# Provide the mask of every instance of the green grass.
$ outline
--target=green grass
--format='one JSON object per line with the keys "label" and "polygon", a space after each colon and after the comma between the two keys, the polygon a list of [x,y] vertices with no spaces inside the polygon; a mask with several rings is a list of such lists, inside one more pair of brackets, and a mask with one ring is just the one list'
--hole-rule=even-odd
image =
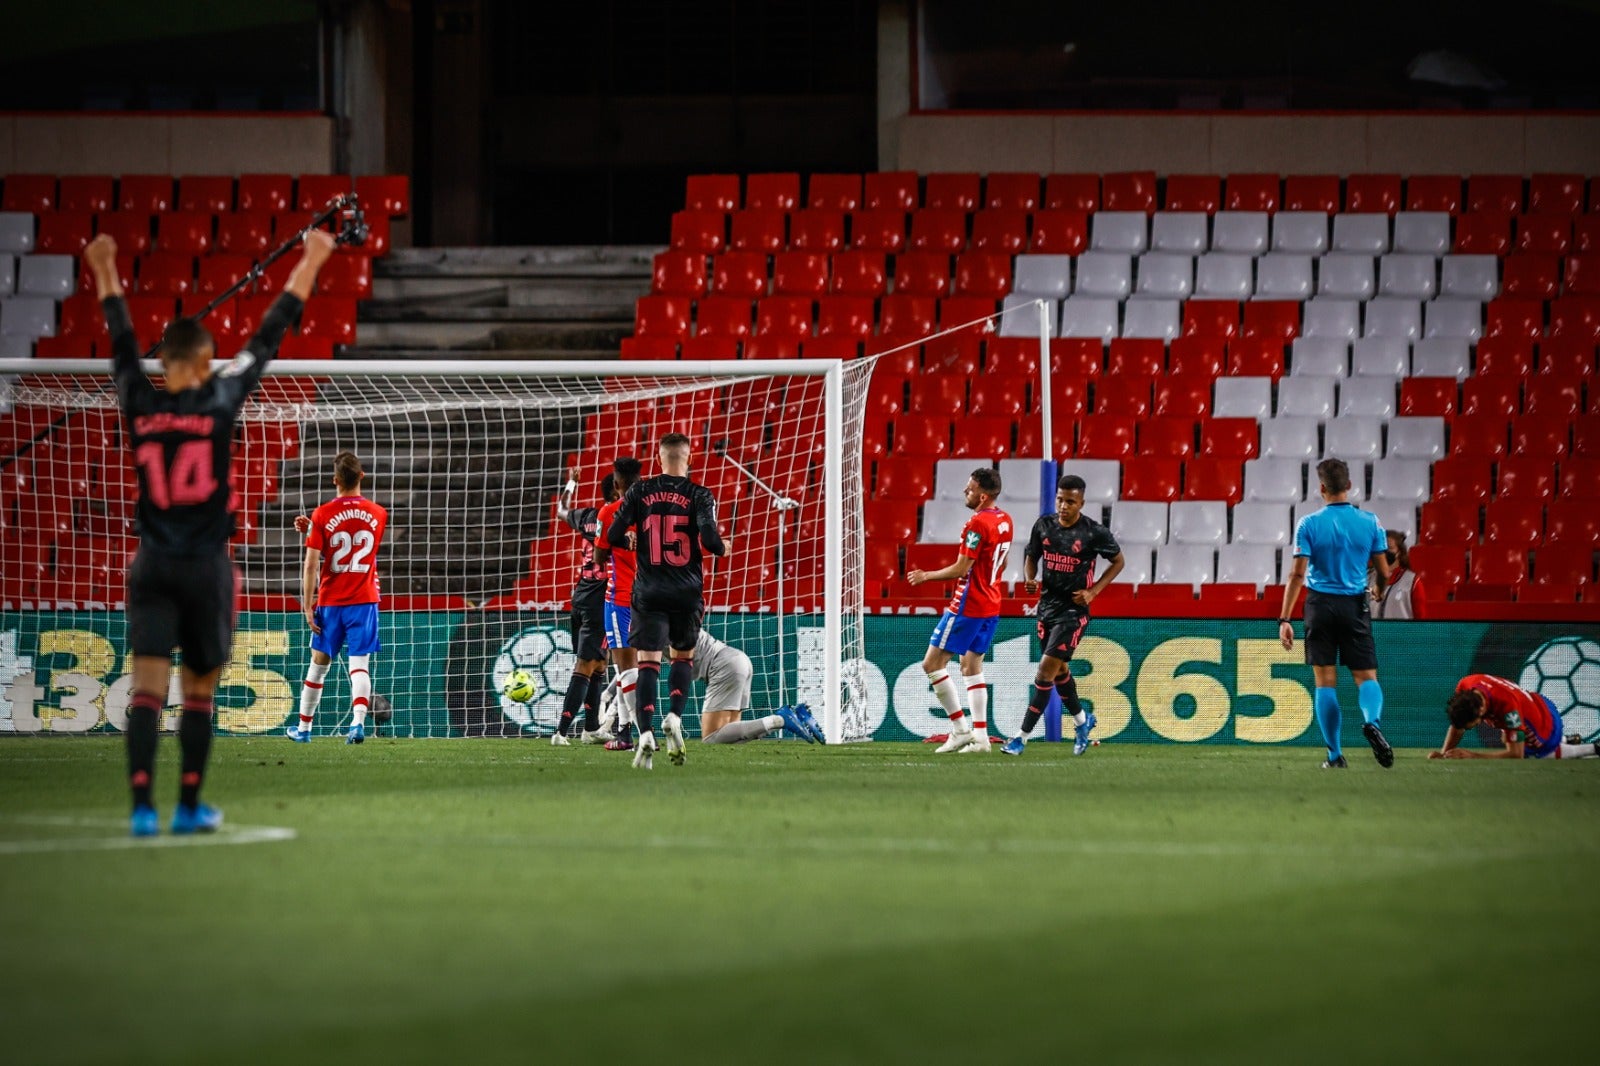
{"label": "green grass", "polygon": [[[0,1020],[10,1061],[33,1063],[419,1063],[667,1061],[773,1063],[1470,1061],[1587,1059],[1600,980],[1592,907],[1600,877],[1600,763],[1432,764],[1410,749],[1385,773],[1359,748],[1347,773],[1321,772],[1314,750],[1105,745],[1076,760],[1061,746],[1035,744],[1023,758],[932,755],[930,746],[884,744],[825,750],[788,742],[691,750],[689,766],[636,774],[620,754],[518,741],[371,741],[362,748],[264,738],[218,740],[207,794],[236,826],[289,826],[295,839],[244,845],[71,851],[125,832],[122,750],[116,739],[0,741]],[[165,737],[157,785],[166,817],[176,783],[176,742]]]}

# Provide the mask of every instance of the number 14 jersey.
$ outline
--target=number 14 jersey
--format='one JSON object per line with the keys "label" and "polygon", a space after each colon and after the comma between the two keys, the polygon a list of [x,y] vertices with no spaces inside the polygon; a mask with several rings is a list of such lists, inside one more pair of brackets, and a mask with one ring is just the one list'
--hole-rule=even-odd
{"label": "number 14 jersey", "polygon": [[321,574],[317,598],[317,606],[344,606],[376,603],[380,601],[377,556],[387,522],[387,512],[383,507],[364,497],[338,497],[318,507],[312,516],[312,523],[307,535],[306,546],[321,551]]}

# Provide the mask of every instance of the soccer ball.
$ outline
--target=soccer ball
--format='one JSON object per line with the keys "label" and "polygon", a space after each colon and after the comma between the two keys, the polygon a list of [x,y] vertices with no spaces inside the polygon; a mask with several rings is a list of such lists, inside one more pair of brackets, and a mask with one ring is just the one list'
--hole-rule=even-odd
{"label": "soccer ball", "polygon": [[1600,644],[1591,639],[1566,636],[1549,640],[1531,654],[1524,664],[1519,679],[1522,688],[1549,698],[1563,718],[1563,734],[1581,734],[1588,741],[1600,734]]}
{"label": "soccer ball", "polygon": [[538,695],[538,685],[532,673],[524,669],[515,669],[507,675],[502,685],[502,694],[507,698],[517,703],[528,704]]}

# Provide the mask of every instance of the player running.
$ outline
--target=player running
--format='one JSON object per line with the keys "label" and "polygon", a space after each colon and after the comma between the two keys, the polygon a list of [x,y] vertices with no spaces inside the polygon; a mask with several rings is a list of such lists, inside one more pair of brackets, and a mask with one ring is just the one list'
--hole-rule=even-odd
{"label": "player running", "polygon": [[[1024,554],[1024,590],[1031,595],[1039,591],[1038,567],[1043,563],[1043,589],[1037,608],[1038,630],[1043,652],[1020,733],[1002,746],[1003,753],[1020,757],[1054,690],[1075,723],[1073,753],[1080,756],[1088,749],[1096,718],[1082,709],[1069,664],[1089,622],[1091,601],[1124,569],[1125,559],[1109,528],[1082,514],[1086,484],[1082,478],[1068,473],[1059,479],[1056,497],[1057,513],[1041,516],[1034,524]],[[1094,575],[1096,560],[1102,558],[1111,564],[1097,580]]]}
{"label": "player running", "polygon": [[[595,545],[595,559],[605,570],[607,577],[602,613],[604,630],[604,645],[613,666],[619,672],[636,667],[636,653],[628,642],[631,625],[632,590],[637,570],[633,538],[628,538],[625,544],[613,547],[605,537],[628,489],[637,481],[641,471],[641,462],[631,455],[614,459],[613,474],[616,497],[605,502],[598,511],[599,533]],[[607,744],[608,748],[626,749],[633,746],[628,738],[620,737]]]}
{"label": "player running", "polygon": [[[1505,679],[1485,674],[1474,674],[1461,678],[1446,705],[1446,713],[1450,723],[1441,749],[1429,753],[1429,759],[1492,758],[1510,759],[1593,758],[1598,754],[1594,743],[1565,743],[1563,737],[1563,721],[1555,705],[1546,697],[1526,690]],[[1503,748],[1491,751],[1468,750],[1459,746],[1467,731],[1472,729],[1482,721],[1501,731]]]}
{"label": "player running", "polygon": [[296,516],[295,530],[307,535],[301,585],[302,608],[312,632],[312,655],[303,686],[297,723],[285,730],[289,738],[300,743],[310,742],[315,714],[332,658],[345,648],[351,689],[353,722],[346,736],[346,744],[364,743],[364,726],[372,695],[370,657],[381,649],[378,628],[380,593],[377,560],[387,522],[386,509],[363,496],[361,488],[365,473],[355,453],[343,451],[335,455],[333,479],[338,496],[317,508],[310,517]]}
{"label": "player running", "polygon": [[160,825],[151,794],[161,712],[165,703],[174,646],[182,650],[181,684],[183,702],[178,731],[181,754],[180,795],[170,827],[174,834],[216,831],[224,814],[198,799],[212,742],[215,689],[221,669],[232,655],[237,575],[228,549],[236,521],[231,510],[231,443],[239,412],[289,328],[297,322],[321,268],[335,250],[332,236],[313,230],[283,290],[242,352],[214,374],[215,341],[199,321],[182,317],[166,325],[159,350],[166,386],[160,390],[143,374],[138,344],[117,271],[115,241],[103,233],[88,244],[83,256],[93,276],[113,345],[113,375],[139,483],[135,522],[141,542],[128,570],[127,641],[133,658],[132,691],[127,715],[126,744],[133,804],[129,827],[135,837],[155,836]]}
{"label": "player running", "polygon": [[[1008,514],[994,505],[1002,487],[998,471],[985,467],[974,470],[964,489],[965,506],[976,512],[963,528],[956,561],[937,571],[910,570],[905,577],[914,587],[930,581],[959,580],[954,595],[935,628],[922,664],[935,694],[953,725],[949,738],[937,749],[937,753],[990,751],[987,727],[988,693],[982,665],[997,628],[1001,597],[999,582],[1011,544],[1012,522]],[[956,686],[946,666],[953,655],[959,655],[971,716],[970,721],[962,710]]]}
{"label": "player running", "polygon": [[[821,726],[805,704],[780,707],[776,713],[744,721],[742,713],[750,708],[753,669],[750,659],[744,652],[712,636],[702,628],[696,641],[693,662],[693,679],[707,684],[701,717],[701,741],[706,744],[731,744],[760,739],[781,727],[811,743],[826,743]],[[607,689],[604,701],[623,722],[634,714],[636,671],[626,671],[618,676]]]}
{"label": "player running", "polygon": [[[606,568],[596,560],[596,541],[602,530],[599,508],[573,508],[577,491],[576,470],[570,470],[566,484],[557,501],[557,516],[582,537],[584,543],[575,584],[572,591],[569,624],[573,649],[577,661],[566,693],[559,723],[551,738],[552,745],[566,746],[579,709],[584,712],[581,740],[585,744],[600,743],[599,710],[605,680],[604,613],[607,578]],[[603,504],[610,504],[619,498],[615,474],[606,474],[601,483]]]}
{"label": "player running", "polygon": [[633,766],[651,770],[656,743],[652,728],[658,695],[661,655],[670,645],[673,660],[669,676],[669,711],[663,720],[668,756],[680,766],[685,758],[681,721],[693,674],[693,657],[703,611],[702,548],[720,557],[727,551],[717,526],[716,505],[708,489],[689,480],[690,440],[676,431],[662,438],[659,449],[662,473],[635,483],[626,493],[606,535],[613,550],[627,546],[630,530],[637,530],[637,564],[629,645],[637,652],[638,670],[635,697],[640,734]]}

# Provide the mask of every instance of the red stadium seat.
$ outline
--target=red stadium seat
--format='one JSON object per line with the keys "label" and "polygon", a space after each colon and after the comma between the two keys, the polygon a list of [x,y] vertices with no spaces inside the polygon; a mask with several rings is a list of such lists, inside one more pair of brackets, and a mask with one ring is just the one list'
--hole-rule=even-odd
{"label": "red stadium seat", "polygon": [[1174,376],[1189,376],[1214,378],[1222,374],[1227,361],[1227,342],[1224,337],[1176,337],[1169,345],[1168,363],[1169,369]]}
{"label": "red stadium seat", "polygon": [[165,252],[157,252],[140,258],[138,265],[138,274],[135,291],[144,295],[179,297],[190,294],[195,288],[195,259],[191,256]]}
{"label": "red stadium seat", "polygon": [[1497,466],[1496,500],[1533,501],[1542,504],[1553,497],[1557,483],[1555,462],[1547,458],[1531,457],[1513,457],[1500,460]]}
{"label": "red stadium seat", "polygon": [[1241,335],[1246,338],[1267,338],[1283,343],[1291,342],[1299,334],[1301,310],[1299,301],[1265,300],[1251,300],[1244,304]]}
{"label": "red stadium seat", "polygon": [[770,209],[747,209],[731,214],[731,236],[729,247],[735,251],[756,252],[770,255],[787,247],[786,216],[782,211]]}
{"label": "red stadium seat", "polygon": [[1231,506],[1239,504],[1243,498],[1243,461],[1238,459],[1201,456],[1186,461],[1184,465],[1184,490],[1182,499],[1189,500],[1223,499]]}
{"label": "red stadium seat", "polygon": [[917,503],[913,501],[892,500],[884,501],[865,501],[863,518],[866,532],[870,538],[898,543],[914,542],[918,532]]}
{"label": "red stadium seat", "polygon": [[636,322],[635,335],[639,337],[654,336],[680,339],[688,334],[692,302],[686,298],[674,296],[644,296],[636,301]]}
{"label": "red stadium seat", "polygon": [[410,185],[408,175],[369,175],[356,177],[356,191],[365,212],[370,216],[379,215],[391,218],[409,215],[410,197]]}
{"label": "red stadium seat", "polygon": [[1202,457],[1241,461],[1255,458],[1259,452],[1259,428],[1255,418],[1225,417],[1201,419],[1200,424],[1200,453]]}
{"label": "red stadium seat", "polygon": [[1540,374],[1527,382],[1523,410],[1530,416],[1538,415],[1551,416],[1567,422],[1582,412],[1584,378],[1576,375],[1552,374]]}
{"label": "red stadium seat", "polygon": [[[1281,183],[1278,174],[1258,173],[1228,174],[1225,184],[1223,207],[1230,211],[1255,211],[1273,213],[1279,209],[1281,193]],[[1335,182],[1334,191],[1336,204],[1337,186]]]}
{"label": "red stadium seat", "polygon": [[1063,375],[1053,375],[1051,379],[1051,399],[1053,419],[1075,419],[1083,416],[1087,409],[1088,383],[1086,378]]}
{"label": "red stadium seat", "polygon": [[741,338],[724,334],[699,334],[682,340],[680,358],[686,361],[725,361],[739,358],[741,349]]}
{"label": "red stadium seat", "polygon": [[1009,256],[1023,252],[1027,248],[1029,227],[1027,212],[1016,209],[993,208],[977,212],[973,218],[973,228],[970,246],[974,251],[1002,254]]}
{"label": "red stadium seat", "polygon": [[1579,253],[1600,252],[1600,214],[1583,215],[1573,221],[1571,250]]}
{"label": "red stadium seat", "polygon": [[53,175],[21,174],[9,174],[4,177],[3,194],[0,198],[0,210],[44,215],[59,209],[57,178]]}
{"label": "red stadium seat", "polygon": [[1592,486],[1600,480],[1600,458],[1588,456],[1579,456],[1566,458],[1559,465],[1559,474],[1558,499],[1566,499],[1582,497],[1587,498],[1592,492]]}
{"label": "red stadium seat", "polygon": [[1100,209],[1100,178],[1098,174],[1051,174],[1046,177],[1043,208],[1050,211],[1063,210],[1077,212],[1093,212]]}
{"label": "red stadium seat", "polygon": [[790,248],[794,250],[829,254],[837,252],[844,247],[844,214],[837,210],[815,209],[796,212],[790,216]]}
{"label": "red stadium seat", "polygon": [[293,206],[292,190],[293,180],[288,174],[244,174],[239,177],[236,198],[236,207],[239,212],[262,212],[273,214],[291,210]]}
{"label": "red stadium seat", "polygon": [[1063,210],[1038,211],[1033,215],[1030,252],[1037,254],[1081,255],[1088,247],[1089,228],[1088,214],[1080,210]]}
{"label": "red stadium seat", "polygon": [[1521,176],[1504,174],[1486,175],[1469,175],[1467,182],[1466,211],[1471,212],[1493,211],[1519,215],[1523,209],[1523,180]]}
{"label": "red stadium seat", "polygon": [[1462,183],[1459,177],[1452,175],[1413,175],[1406,180],[1406,211],[1419,211],[1447,212],[1453,215],[1459,214],[1462,206]]}
{"label": "red stadium seat", "polygon": [[978,334],[994,334],[996,325],[992,317],[996,310],[996,301],[987,298],[970,296],[955,296],[938,300],[938,329],[947,330],[963,325],[972,324],[971,332]]}
{"label": "red stadium seat", "polygon": [[1578,601],[1579,587],[1574,584],[1547,584],[1529,583],[1516,590],[1516,602],[1540,605],[1571,604]]}
{"label": "red stadium seat", "polygon": [[707,292],[706,261],[705,256],[697,252],[668,250],[653,257],[651,292],[655,294],[698,297]]}
{"label": "red stadium seat", "polygon": [[1530,214],[1556,213],[1570,216],[1580,213],[1583,209],[1584,177],[1578,174],[1535,173],[1530,179],[1527,209]]}
{"label": "red stadium seat", "polygon": [[175,301],[168,297],[144,296],[131,296],[127,301],[129,312],[133,322],[134,330],[142,349],[148,350],[159,342],[165,327],[174,317]]}
{"label": "red stadium seat", "polygon": [[217,217],[216,249],[223,253],[258,256],[272,248],[273,215],[262,212],[240,212],[233,214],[224,214]]}
{"label": "red stadium seat", "polygon": [[675,338],[656,336],[635,336],[622,338],[620,345],[620,357],[625,360],[672,360],[678,358],[678,342]]}
{"label": "red stadium seat", "polygon": [[879,317],[880,332],[882,336],[922,337],[934,332],[937,312],[937,301],[931,297],[916,297],[896,293],[883,297]]}
{"label": "red stadium seat", "polygon": [[941,457],[949,454],[951,424],[949,415],[928,415],[904,414],[894,419],[892,454],[899,456],[911,455],[934,457]]}
{"label": "red stadium seat", "polygon": [[749,209],[785,212],[793,211],[800,206],[800,182],[798,173],[752,173],[746,178],[744,208]]}
{"label": "red stadium seat", "polygon": [[1587,543],[1536,544],[1533,561],[1533,585],[1566,586],[1568,603],[1574,599],[1573,591],[1594,581],[1594,548]]}
{"label": "red stadium seat", "polygon": [[1492,459],[1507,454],[1507,420],[1504,416],[1484,414],[1474,415],[1458,415],[1450,421],[1450,455]]}
{"label": "red stadium seat", "polygon": [[356,309],[354,300],[327,296],[312,296],[306,303],[301,322],[301,330],[304,335],[328,337],[336,344],[345,345],[354,344],[356,337]]}
{"label": "red stadium seat", "polygon": [[1094,391],[1094,413],[1098,415],[1118,415],[1142,418],[1149,416],[1152,399],[1153,377],[1149,375],[1120,374],[1108,370],[1108,374],[1097,382]]}
{"label": "red stadium seat", "polygon": [[1459,406],[1459,386],[1455,378],[1431,377],[1413,377],[1404,379],[1401,383],[1399,413],[1404,416],[1441,416],[1447,418],[1457,413]]}
{"label": "red stadium seat", "polygon": [[875,319],[874,302],[870,297],[842,296],[821,296],[817,301],[817,316],[816,335],[820,338],[848,338],[859,341],[871,335]]}
{"label": "red stadium seat", "polygon": [[1157,177],[1153,171],[1106,173],[1101,180],[1101,210],[1114,211],[1142,211],[1153,214],[1157,207]]}
{"label": "red stadium seat", "polygon": [[[1014,337],[992,337],[987,341],[984,367],[988,372],[1025,377],[1031,381],[1039,376],[1041,361],[1040,343],[1032,338]],[[957,334],[957,338],[965,338],[969,334]]]}
{"label": "red stadium seat", "polygon": [[807,207],[832,211],[853,211],[860,208],[862,201],[862,180],[859,174],[832,174],[820,173],[811,175],[808,182],[808,192]]}
{"label": "red stadium seat", "polygon": [[772,283],[774,295],[792,295],[813,298],[827,293],[829,277],[829,257],[821,253],[785,252],[774,255]]}
{"label": "red stadium seat", "polygon": [[965,458],[1007,458],[1011,456],[1015,422],[1011,417],[966,417],[956,425],[951,456]]}
{"label": "red stadium seat", "polygon": [[711,255],[721,252],[726,244],[726,216],[719,212],[712,211],[684,210],[673,214],[671,220],[671,235],[670,246],[676,249]]}
{"label": "red stadium seat", "polygon": [[1551,543],[1578,545],[1593,550],[1600,547],[1600,511],[1588,499],[1574,499],[1564,496],[1549,500],[1546,510],[1545,537]]}
{"label": "red stadium seat", "polygon": [[1239,338],[1228,342],[1228,349],[1227,375],[1234,376],[1270,377],[1276,380],[1284,375],[1284,345],[1279,341],[1268,338]]}
{"label": "red stadium seat", "polygon": [[1126,500],[1168,502],[1179,499],[1183,465],[1180,459],[1138,457],[1125,459],[1122,463],[1122,481],[1119,497]]}
{"label": "red stadium seat", "polygon": [[1560,285],[1560,261],[1558,256],[1520,252],[1505,257],[1502,264],[1501,292],[1504,296],[1522,299],[1550,300],[1558,294]]}
{"label": "red stadium seat", "polygon": [[1512,422],[1510,455],[1552,459],[1558,459],[1566,455],[1569,449],[1569,420],[1565,418],[1556,419],[1539,415],[1521,415]]}
{"label": "red stadium seat", "polygon": [[170,211],[174,209],[173,179],[167,175],[123,175],[118,182],[117,209],[120,211],[146,215]]}
{"label": "red stadium seat", "polygon": [[950,289],[950,256],[939,252],[908,252],[894,257],[894,293],[912,296],[941,297],[948,294]]}
{"label": "red stadium seat", "polygon": [[1289,175],[1284,180],[1283,210],[1292,211],[1322,211],[1330,215],[1338,212],[1340,208],[1340,179],[1335,175]]}
{"label": "red stadium seat", "polygon": [[920,206],[917,174],[909,171],[877,172],[865,174],[863,181],[863,209],[870,211],[884,210],[903,213],[915,210]]}
{"label": "red stadium seat", "polygon": [[1194,419],[1168,416],[1147,418],[1140,422],[1138,429],[1138,455],[1142,457],[1186,459],[1195,454],[1195,441],[1196,431]]}
{"label": "red stadium seat", "polygon": [[160,251],[181,253],[192,256],[203,255],[210,251],[212,243],[213,215],[205,212],[173,212],[158,216],[155,248]]}
{"label": "red stadium seat", "polygon": [[1155,382],[1152,411],[1157,417],[1181,417],[1192,421],[1208,416],[1210,412],[1214,377],[1204,374],[1172,374],[1160,375]]}
{"label": "red stadium seat", "polygon": [[1465,578],[1466,568],[1465,552],[1463,546],[1425,543],[1420,543],[1409,550],[1413,570],[1427,582],[1428,588],[1442,597],[1452,595]]}
{"label": "red stadium seat", "polygon": [[[57,337],[93,338],[106,335],[99,301],[91,294],[80,293],[62,302]],[[131,263],[123,286],[125,290],[131,290],[133,273]],[[5,424],[0,421],[0,428]]]}
{"label": "red stadium seat", "polygon": [[1164,210],[1171,211],[1203,212],[1209,215],[1215,214],[1222,204],[1221,179],[1218,175],[1173,174],[1166,177]]}
{"label": "red stadium seat", "polygon": [[1515,587],[1523,584],[1527,581],[1528,553],[1526,544],[1508,544],[1491,541],[1471,548],[1471,562],[1468,576],[1472,585],[1509,585]]}
{"label": "red stadium seat", "polygon": [[922,501],[932,497],[934,492],[934,467],[922,458],[908,459],[888,458],[877,461],[877,475],[873,495],[873,499],[910,500]]}
{"label": "red stadium seat", "polygon": [[1484,337],[1491,338],[1504,336],[1517,338],[1540,339],[1544,332],[1545,306],[1542,300],[1500,297],[1487,302]]}
{"label": "red stadium seat", "polygon": [[900,375],[888,376],[880,365],[868,388],[866,410],[869,416],[892,416],[905,410],[908,402],[906,395],[909,377]]}
{"label": "red stadium seat", "polygon": [[1061,375],[1078,378],[1097,377],[1103,372],[1105,360],[1105,349],[1097,338],[1058,338],[1050,341],[1051,376]]}
{"label": "red stadium seat", "polygon": [[108,234],[115,240],[119,252],[132,255],[142,255],[151,250],[151,215],[134,212],[110,212],[96,216],[97,233]]}
{"label": "red stadium seat", "polygon": [[[776,336],[754,336],[744,346],[744,359],[793,359],[801,357],[802,344],[810,342],[810,338],[799,338]],[[846,357],[853,358],[858,354],[853,351]]]}
{"label": "red stadium seat", "polygon": [[967,242],[967,214],[961,210],[926,208],[911,215],[910,249],[918,251],[942,252],[952,254],[963,251]]}
{"label": "red stadium seat", "polygon": [[1386,213],[1392,216],[1401,209],[1401,180],[1399,174],[1352,174],[1346,179],[1345,211],[1352,213]]}
{"label": "red stadium seat", "polygon": [[990,373],[972,378],[969,388],[970,395],[969,412],[975,416],[1002,417],[1013,420],[1029,412],[1028,397],[1030,379],[1016,376],[1003,376]]}
{"label": "red stadium seat", "polygon": [[1548,337],[1540,343],[1538,349],[1538,376],[1591,378],[1596,374],[1596,344],[1585,337]]}
{"label": "red stadium seat", "polygon": [[1566,254],[1571,248],[1573,237],[1573,219],[1564,215],[1545,214],[1520,216],[1517,220],[1515,244],[1518,251],[1537,254],[1560,255]]}
{"label": "red stadium seat", "polygon": [[1569,255],[1565,261],[1563,288],[1564,293],[1593,295],[1600,294],[1600,253]]}
{"label": "red stadium seat", "polygon": [[955,268],[954,291],[956,296],[974,296],[998,301],[1011,291],[1012,265],[1010,255],[974,251],[958,255]]}
{"label": "red stadium seat", "polygon": [[1477,542],[1479,531],[1479,503],[1466,500],[1436,500],[1422,505],[1418,539],[1419,545],[1454,546],[1463,547]]}
{"label": "red stadium seat", "polygon": [[1076,456],[1080,458],[1113,459],[1125,459],[1133,456],[1135,447],[1137,419],[1131,416],[1105,415],[1096,414],[1084,417],[1079,423]]}
{"label": "red stadium seat", "polygon": [[1138,339],[1113,339],[1109,346],[1106,370],[1107,375],[1129,374],[1147,377],[1166,373],[1166,355],[1164,343],[1158,338]]}
{"label": "red stadium seat", "polygon": [[1520,413],[1521,393],[1521,379],[1507,375],[1468,378],[1462,385],[1461,394],[1460,413],[1467,415],[1492,414],[1509,417]]}
{"label": "red stadium seat", "polygon": [[1182,336],[1207,336],[1233,338],[1239,333],[1240,313],[1239,304],[1233,301],[1194,299],[1184,305]]}
{"label": "red stadium seat", "polygon": [[967,407],[967,378],[954,375],[937,374],[920,376],[911,380],[909,395],[909,411],[918,414],[934,414],[952,417],[965,415]]}
{"label": "red stadium seat", "polygon": [[[764,253],[744,251],[724,253],[713,258],[711,293],[750,300],[766,294],[768,281],[768,258]],[[699,253],[685,253],[695,257]]]}
{"label": "red stadium seat", "polygon": [[685,210],[727,213],[740,209],[740,180],[737,174],[713,174],[709,175],[691,175],[686,179]]}
{"label": "red stadium seat", "polygon": [[226,291],[247,274],[253,265],[252,257],[241,255],[215,254],[199,259],[199,277],[195,292],[208,299]]}
{"label": "red stadium seat", "polygon": [[1589,412],[1573,420],[1572,425],[1573,455],[1583,459],[1600,459],[1600,411],[1596,410],[1597,405],[1592,394]]}
{"label": "red stadium seat", "polygon": [[1460,216],[1457,221],[1453,251],[1458,254],[1485,254],[1503,256],[1511,249],[1511,215],[1503,212],[1485,211],[1474,211]]}
{"label": "red stadium seat", "polygon": [[1600,296],[1566,295],[1551,301],[1549,305],[1549,335],[1556,338],[1569,337],[1582,338],[1592,343],[1600,341]]}
{"label": "red stadium seat", "polygon": [[768,296],[757,301],[755,335],[760,336],[782,336],[803,339],[812,336],[813,302],[809,297],[793,296]]}
{"label": "red stadium seat", "polygon": [[1485,506],[1484,540],[1486,544],[1501,544],[1527,549],[1537,546],[1543,537],[1544,505],[1540,500],[1497,500]]}
{"label": "red stadium seat", "polygon": [[1037,173],[997,172],[986,175],[984,206],[989,209],[1031,211],[1038,209],[1041,203],[1041,178]]}
{"label": "red stadium seat", "polygon": [[177,210],[185,212],[200,212],[214,215],[233,212],[234,208],[234,179],[229,176],[182,176],[178,182]]}
{"label": "red stadium seat", "polygon": [[695,335],[721,336],[743,339],[750,335],[752,306],[748,299],[729,296],[724,297],[712,295],[696,302],[695,319]]}
{"label": "red stadium seat", "polygon": [[[39,215],[35,247],[35,251],[42,254],[56,254],[79,255],[92,237],[94,232],[94,216],[84,213],[57,212]],[[137,253],[119,246],[119,253],[130,255]]]}
{"label": "red stadium seat", "polygon": [[975,211],[981,204],[979,176],[975,173],[930,173],[926,179],[923,206],[930,209],[958,211],[964,213]]}
{"label": "red stadium seat", "polygon": [[1476,372],[1478,376],[1495,376],[1508,375],[1522,377],[1532,374],[1534,349],[1531,341],[1525,338],[1496,337],[1484,339],[1478,343],[1476,354]]}
{"label": "red stadium seat", "polygon": [[96,213],[109,211],[115,208],[112,179],[106,176],[69,175],[60,178],[57,210],[81,213]]}
{"label": "red stadium seat", "polygon": [[878,211],[868,210],[852,213],[850,220],[851,235],[850,248],[857,250],[873,251],[893,254],[898,253],[906,248],[906,215],[898,211]]}
{"label": "red stadium seat", "polygon": [[850,251],[837,253],[832,259],[832,274],[831,291],[837,295],[875,297],[883,295],[886,290],[887,278],[884,255],[878,252]]}

